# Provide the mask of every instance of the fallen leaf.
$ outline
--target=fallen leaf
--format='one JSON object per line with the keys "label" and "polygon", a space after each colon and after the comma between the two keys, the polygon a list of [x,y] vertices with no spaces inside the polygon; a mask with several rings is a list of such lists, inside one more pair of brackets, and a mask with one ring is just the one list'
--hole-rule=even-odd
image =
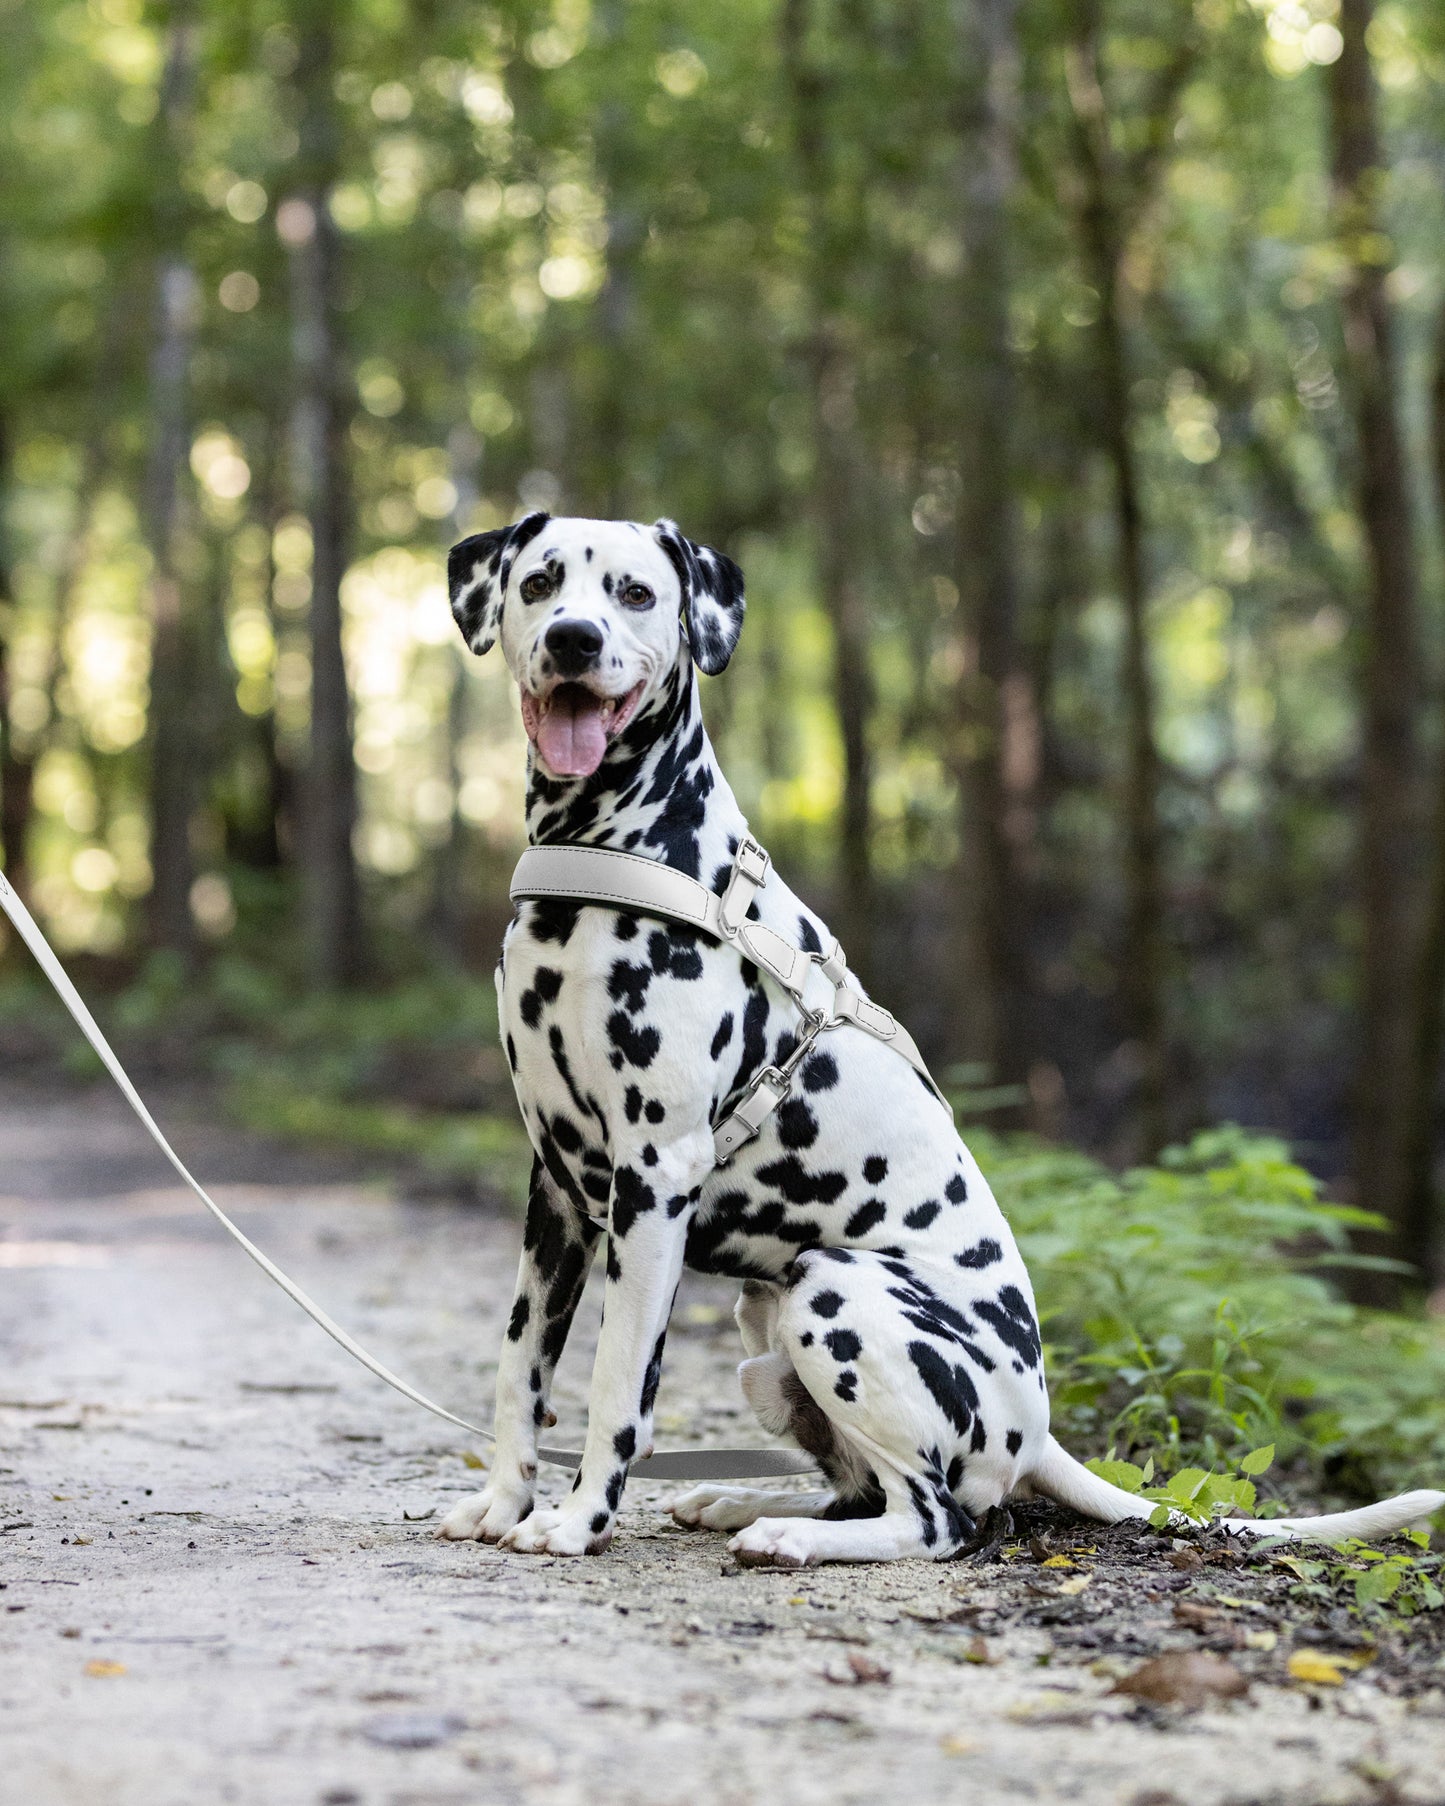
{"label": "fallen leaf", "polygon": [[891,1669],[859,1651],[849,1651],[846,1659],[856,1684],[887,1684],[891,1679]]}
{"label": "fallen leaf", "polygon": [[1248,1680],[1233,1664],[1218,1656],[1199,1651],[1169,1651],[1146,1662],[1126,1678],[1116,1683],[1113,1691],[1161,1704],[1179,1705],[1192,1710],[1218,1700],[1240,1697],[1248,1692]]}
{"label": "fallen leaf", "polygon": [[470,1469],[476,1470],[485,1469],[486,1463],[484,1459],[472,1450],[464,1450],[461,1457],[465,1466]]}
{"label": "fallen leaf", "polygon": [[1072,1569],[1077,1565],[1067,1556],[1060,1554],[1053,1554],[1044,1559],[1041,1565],[1051,1569]]}
{"label": "fallen leaf", "polygon": [[1332,1686],[1340,1685],[1346,1673],[1355,1671],[1367,1665],[1372,1658],[1371,1654],[1351,1654],[1313,1649],[1299,1649],[1290,1655],[1287,1665],[1291,1677],[1303,1683]]}
{"label": "fallen leaf", "polygon": [[420,1522],[428,1520],[435,1515],[436,1507],[432,1507],[413,1513],[404,1506],[403,1511],[403,1522]]}
{"label": "fallen leaf", "polygon": [[79,1546],[90,1546],[94,1540],[91,1536],[85,1535],[76,1535],[71,1539],[73,1544]]}
{"label": "fallen leaf", "polygon": [[127,1671],[126,1666],[118,1662],[96,1659],[86,1663],[84,1671],[86,1675],[95,1678],[112,1678],[124,1675]]}
{"label": "fallen leaf", "polygon": [[1244,1644],[1246,1648],[1263,1652],[1271,1652],[1276,1648],[1279,1634],[1272,1630],[1257,1630],[1244,1633]]}
{"label": "fallen leaf", "polygon": [[977,1739],[954,1734],[941,1737],[939,1747],[943,1753],[950,1756],[963,1756],[975,1753],[982,1747]]}
{"label": "fallen leaf", "polygon": [[1169,1565],[1182,1572],[1193,1572],[1202,1570],[1204,1563],[1203,1555],[1195,1548],[1187,1547],[1171,1550],[1165,1558]]}
{"label": "fallen leaf", "polygon": [[796,1606],[806,1604],[807,1602],[806,1596],[801,1595],[789,1596],[786,1602],[791,1606]]}
{"label": "fallen leaf", "polygon": [[1090,1585],[1092,1577],[1089,1573],[1081,1573],[1063,1582],[1058,1590],[1061,1596],[1076,1596],[1080,1594]]}

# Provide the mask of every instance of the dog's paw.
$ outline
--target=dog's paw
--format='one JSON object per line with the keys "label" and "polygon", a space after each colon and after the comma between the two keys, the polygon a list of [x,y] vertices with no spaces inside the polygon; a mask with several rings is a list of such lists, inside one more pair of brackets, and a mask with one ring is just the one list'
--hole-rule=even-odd
{"label": "dog's paw", "polygon": [[719,1530],[737,1530],[752,1524],[758,1515],[758,1494],[755,1490],[709,1486],[700,1486],[688,1491],[672,1502],[669,1509],[674,1520],[683,1527]]}
{"label": "dog's paw", "polygon": [[531,1502],[530,1494],[519,1490],[506,1489],[494,1483],[481,1491],[464,1497],[444,1517],[434,1533],[440,1540],[476,1540],[495,1544],[526,1516]]}
{"label": "dog's paw", "polygon": [[799,1569],[817,1562],[818,1556],[816,1549],[813,1524],[807,1520],[760,1518],[732,1539],[728,1548],[741,1566],[765,1565]]}
{"label": "dog's paw", "polygon": [[576,1556],[602,1553],[612,1541],[613,1523],[609,1517],[603,1530],[594,1530],[595,1514],[567,1510],[563,1508],[540,1508],[532,1512],[501,1538],[501,1547],[518,1553]]}

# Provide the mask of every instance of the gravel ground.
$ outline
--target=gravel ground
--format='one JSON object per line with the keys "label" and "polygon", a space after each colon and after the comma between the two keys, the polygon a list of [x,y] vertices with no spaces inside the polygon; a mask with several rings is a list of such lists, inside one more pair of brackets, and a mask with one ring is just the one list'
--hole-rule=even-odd
{"label": "gravel ground", "polygon": [[[1445,1696],[1430,1673],[1381,1659],[1332,1688],[1291,1680],[1286,1656],[1304,1640],[1349,1648],[1351,1630],[1289,1621],[1283,1572],[1242,1567],[1227,1547],[1184,1549],[1148,1532],[1102,1532],[1039,1507],[989,1563],[737,1572],[719,1536],[675,1530],[661,1511],[667,1488],[633,1490],[610,1553],[576,1563],[433,1541],[435,1518],[477,1481],[466,1439],[382,1388],[307,1324],[179,1190],[109,1091],[55,1097],[11,1082],[0,1093],[0,1796],[24,1806],[193,1806],[203,1801],[312,1806],[620,1802],[663,1805],[1024,1799],[1144,1806],[1445,1800]],[[250,1233],[385,1359],[456,1408],[486,1415],[494,1354],[512,1283],[519,1230],[504,1214],[425,1202],[213,1128],[174,1098],[163,1108],[185,1153]],[[675,1319],[659,1412],[659,1444],[755,1439],[736,1387],[731,1288],[689,1277]],[[1213,1651],[1249,1684],[1248,1696],[1191,1713],[1113,1689],[1160,1651]],[[559,1441],[581,1437],[594,1296],[558,1379]]]}

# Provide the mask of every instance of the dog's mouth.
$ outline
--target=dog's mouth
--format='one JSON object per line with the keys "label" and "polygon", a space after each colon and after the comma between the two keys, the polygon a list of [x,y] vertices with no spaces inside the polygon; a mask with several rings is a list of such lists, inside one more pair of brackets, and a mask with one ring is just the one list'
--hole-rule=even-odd
{"label": "dog's mouth", "polygon": [[570,681],[559,684],[544,697],[533,696],[524,686],[520,694],[524,729],[550,771],[557,776],[586,777],[597,771],[609,745],[623,730],[639,705],[645,685],[642,681],[623,697],[600,696],[580,683]]}

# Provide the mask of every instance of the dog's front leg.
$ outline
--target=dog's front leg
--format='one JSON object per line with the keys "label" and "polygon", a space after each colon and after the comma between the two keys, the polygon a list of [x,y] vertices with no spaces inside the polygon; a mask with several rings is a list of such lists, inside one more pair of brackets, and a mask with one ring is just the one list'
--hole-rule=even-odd
{"label": "dog's front leg", "polygon": [[494,1416],[495,1446],[488,1483],[481,1491],[465,1497],[448,1512],[435,1534],[444,1539],[496,1542],[526,1516],[533,1503],[537,1466],[537,1432],[552,1421],[547,1402],[550,1384],[579,1301],[600,1231],[553,1187],[539,1161],[534,1161],[521,1257],[513,1304],[499,1359]]}
{"label": "dog's front leg", "polygon": [[582,1465],[570,1496],[559,1508],[535,1510],[502,1540],[504,1547],[526,1552],[569,1554],[600,1553],[608,1546],[630,1461],[651,1447],[652,1419],[667,1325],[682,1267],[687,1228],[703,1179],[715,1164],[711,1134],[706,1130],[654,1153],[650,1167],[637,1154],[619,1159],[614,1168],[604,1313],[589,1398],[589,1421]]}

